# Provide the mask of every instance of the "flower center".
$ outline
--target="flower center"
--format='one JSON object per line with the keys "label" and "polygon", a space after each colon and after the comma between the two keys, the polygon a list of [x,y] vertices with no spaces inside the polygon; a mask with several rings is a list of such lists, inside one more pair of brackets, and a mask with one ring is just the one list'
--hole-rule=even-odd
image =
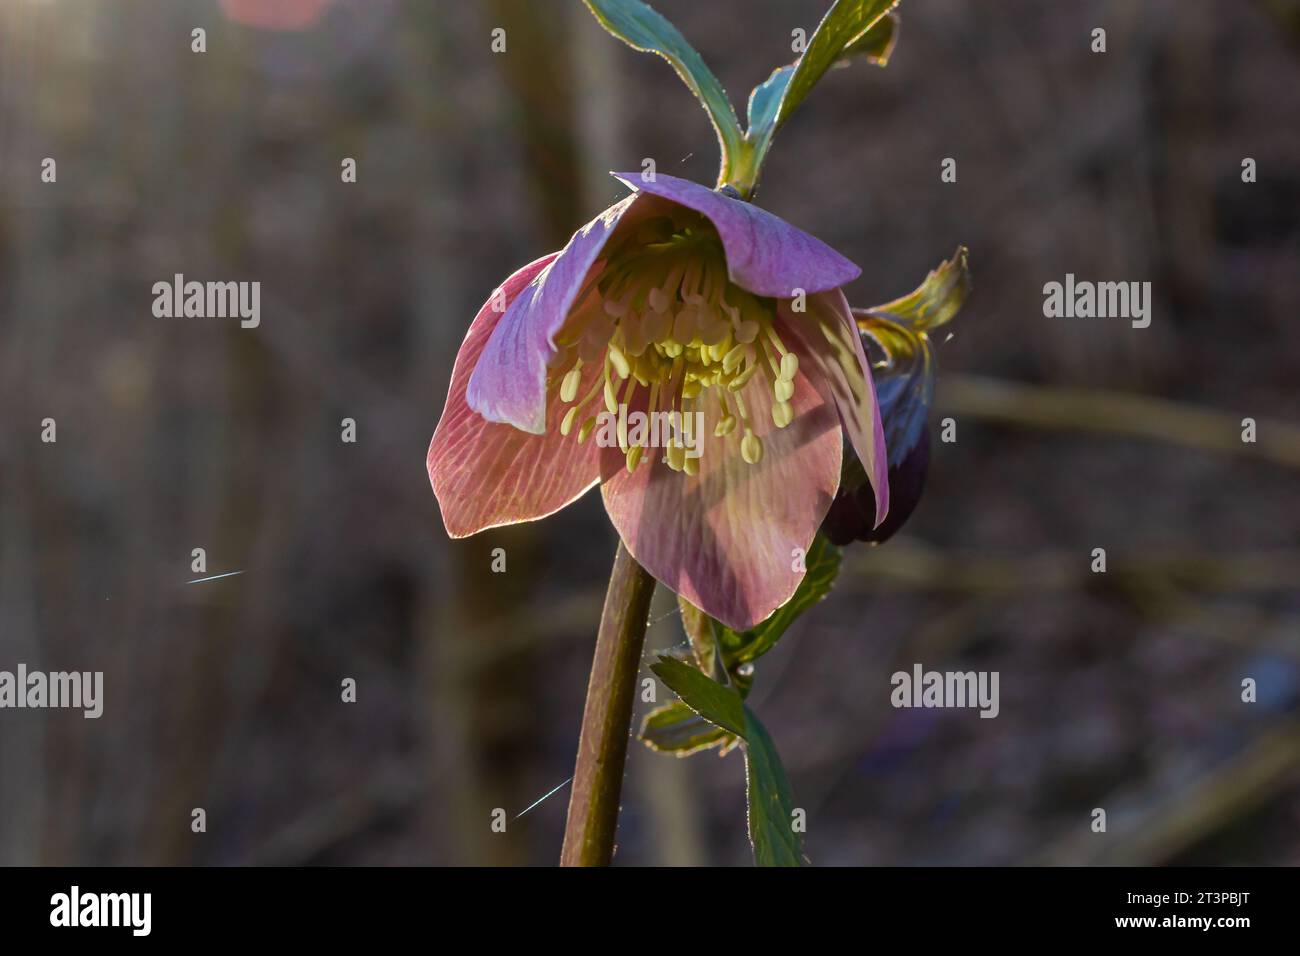
{"label": "flower center", "polygon": [[[783,428],[794,419],[792,400],[798,357],[786,348],[775,327],[775,301],[750,294],[729,281],[722,249],[712,229],[675,226],[670,220],[653,220],[642,225],[626,252],[615,253],[579,300],[556,340],[560,353],[552,364],[549,385],[558,386],[560,400],[571,405],[561,422],[561,434],[569,435],[577,425],[577,442],[585,442],[596,428],[600,408],[621,420],[616,436],[631,472],[642,462],[648,442],[630,442],[621,406],[628,407],[640,388],[648,391],[646,414],[669,413],[687,431],[666,442],[664,460],[674,470],[697,475],[703,435],[690,434],[699,412],[714,406],[703,399],[711,393],[719,410],[709,425],[716,440],[740,431],[739,452],[746,463],[757,464],[763,456],[763,444],[742,393],[756,376],[772,393],[771,416],[775,427]],[[592,380],[590,369],[599,362],[601,373]],[[585,379],[588,394],[578,396]]]}

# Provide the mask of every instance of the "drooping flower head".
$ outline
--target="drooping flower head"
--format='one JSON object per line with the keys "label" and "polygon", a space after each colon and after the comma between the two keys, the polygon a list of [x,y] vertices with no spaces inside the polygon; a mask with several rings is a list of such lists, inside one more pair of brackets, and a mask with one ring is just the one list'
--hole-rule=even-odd
{"label": "drooping flower head", "polygon": [[[840,287],[857,277],[859,269],[820,241],[751,204],[676,177],[615,174],[635,192],[577,232],[564,250],[528,265],[505,281],[478,313],[458,354],[446,406],[428,452],[428,469],[449,533],[458,538],[492,526],[543,517],[566,505],[599,481],[607,511],[630,553],[660,581],[729,627],[744,629],[759,622],[791,596],[803,573],[801,560],[839,488],[843,442],[854,451],[875,494],[874,526],[889,509],[884,438],[868,363],[855,321]],[[666,437],[653,423],[674,422]]]}

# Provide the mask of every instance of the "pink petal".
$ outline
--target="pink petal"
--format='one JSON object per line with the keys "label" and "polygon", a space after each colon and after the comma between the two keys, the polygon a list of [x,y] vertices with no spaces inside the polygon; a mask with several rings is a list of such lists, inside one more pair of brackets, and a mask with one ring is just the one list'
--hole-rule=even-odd
{"label": "pink petal", "polygon": [[[503,317],[490,298],[475,318],[458,353],[446,403],[427,454],[427,469],[449,535],[457,539],[490,527],[546,517],[578,498],[598,480],[598,450],[591,440],[579,447],[573,435],[561,437],[558,426],[568,406],[553,400],[543,434],[533,435],[506,424],[487,422],[466,401],[467,384],[486,344]],[[554,252],[523,267],[500,286],[507,307],[558,256]],[[584,396],[602,370],[594,365],[586,373],[580,394]]]}
{"label": "pink petal", "polygon": [[659,196],[702,214],[713,223],[723,243],[731,281],[755,294],[779,298],[793,298],[799,288],[810,294],[840,287],[857,278],[861,269],[824,243],[759,207],[724,195],[693,182],[664,174],[657,174],[653,182],[643,181],[641,173],[614,173],[616,177],[631,189]]}
{"label": "pink petal", "polygon": [[547,367],[556,352],[554,339],[587,281],[598,256],[639,196],[633,195],[616,204],[576,232],[564,249],[534,278],[502,316],[471,375],[467,393],[470,406],[489,421],[507,423],[529,432],[540,433],[545,429],[546,413],[545,382]]}
{"label": "pink petal", "polygon": [[837,290],[807,296],[807,311],[799,313],[792,312],[789,300],[778,302],[779,332],[795,340],[786,343],[799,354],[801,376],[807,374],[824,382],[824,387],[833,398],[846,433],[870,481],[876,500],[875,526],[879,526],[889,509],[888,466],[883,430],[868,360],[849,306],[842,292]]}
{"label": "pink petal", "polygon": [[663,452],[652,448],[634,473],[627,472],[619,448],[602,449],[602,492],[609,516],[632,555],[661,582],[727,626],[741,631],[762,621],[792,596],[804,573],[794,570],[794,548],[807,550],[838,488],[843,440],[829,396],[820,394],[800,375],[792,401],[797,417],[784,429],[776,429],[771,418],[772,392],[764,379],[756,376],[743,392],[750,420],[765,446],[761,462],[750,466],[740,456],[740,428],[721,439],[712,436],[721,411],[713,389],[701,396],[700,407],[706,416],[699,475],[672,472],[663,461]]}

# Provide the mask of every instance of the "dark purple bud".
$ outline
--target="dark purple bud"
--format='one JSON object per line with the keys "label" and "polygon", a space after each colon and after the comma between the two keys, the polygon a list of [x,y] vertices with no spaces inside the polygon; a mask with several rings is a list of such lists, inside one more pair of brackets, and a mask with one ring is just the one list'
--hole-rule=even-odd
{"label": "dark purple bud", "polygon": [[930,456],[929,426],[922,425],[918,439],[898,465],[889,467],[890,509],[880,527],[872,528],[872,517],[875,513],[875,499],[870,484],[864,480],[854,486],[845,485],[841,487],[823,522],[822,531],[832,543],[843,547],[854,540],[880,544],[892,537],[907,521],[919,501],[924,488]]}

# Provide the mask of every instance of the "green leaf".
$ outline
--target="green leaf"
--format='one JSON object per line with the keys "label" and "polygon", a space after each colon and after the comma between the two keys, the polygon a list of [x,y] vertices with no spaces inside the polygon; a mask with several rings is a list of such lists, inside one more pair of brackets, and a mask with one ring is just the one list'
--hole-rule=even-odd
{"label": "green leaf", "polygon": [[846,63],[855,56],[864,56],[869,63],[882,67],[887,65],[897,39],[899,19],[896,13],[891,12],[879,20],[856,40],[845,47],[838,62]]}
{"label": "green leaf", "polygon": [[[741,737],[745,753],[749,835],[757,866],[799,866],[804,863],[801,836],[793,830],[793,801],[788,780],[770,735],[734,689],[714,681],[686,662],[664,655],[650,669],[682,699],[653,711],[643,722],[641,736],[651,747],[683,755],[721,744],[726,752]],[[714,725],[710,728],[696,725],[701,720]]]}
{"label": "green leaf", "polygon": [[719,637],[724,649],[724,658],[728,668],[757,659],[772,648],[798,616],[820,601],[829,593],[838,574],[841,560],[841,550],[819,533],[814,539],[805,558],[806,573],[792,597],[760,624],[744,632],[737,632],[718,624]]}
{"label": "green leaf", "polygon": [[776,117],[776,126],[780,126],[802,102],[825,73],[857,44],[875,42],[865,40],[873,27],[896,6],[899,0],[837,0],[817,28],[788,83]]}
{"label": "green leaf", "polygon": [[584,0],[593,14],[605,29],[638,51],[654,53],[666,59],[707,110],[717,134],[722,154],[721,166],[724,176],[735,157],[744,150],[743,135],[733,106],[720,83],[699,54],[685,39],[673,24],[641,0]]}
{"label": "green leaf", "polygon": [[891,54],[897,33],[897,17],[890,12],[900,0],[837,0],[819,25],[803,54],[796,63],[776,69],[766,81],[753,89],[748,102],[744,150],[735,152],[736,160],[726,171],[728,181],[742,196],[748,196],[755,186],[775,132],[795,110],[829,68],[861,54],[871,62],[884,66]]}
{"label": "green leaf", "polygon": [[740,737],[746,735],[744,707],[739,694],[733,689],[715,681],[687,663],[662,654],[659,661],[651,666],[651,670],[692,710],[710,722]]}
{"label": "green leaf", "polygon": [[748,792],[748,828],[756,866],[802,866],[805,862],[802,850],[802,836],[793,829],[793,801],[789,783],[774,744],[766,729],[749,709],[745,707],[746,737],[745,749]]}
{"label": "green leaf", "polygon": [[723,754],[737,743],[739,738],[703,718],[682,701],[677,700],[656,709],[644,717],[639,736],[644,743],[652,749],[681,756],[686,756],[699,751],[721,746]]}
{"label": "green leaf", "polygon": [[751,91],[747,109],[747,139],[756,140],[765,134],[768,139],[775,130],[777,113],[780,109],[781,102],[797,64],[776,68],[768,79]]}
{"label": "green leaf", "polygon": [[893,301],[864,310],[854,310],[863,331],[870,331],[872,317],[883,318],[919,331],[934,329],[946,323],[959,311],[971,289],[967,247],[960,246],[951,258],[932,270],[920,286],[910,293]]}

